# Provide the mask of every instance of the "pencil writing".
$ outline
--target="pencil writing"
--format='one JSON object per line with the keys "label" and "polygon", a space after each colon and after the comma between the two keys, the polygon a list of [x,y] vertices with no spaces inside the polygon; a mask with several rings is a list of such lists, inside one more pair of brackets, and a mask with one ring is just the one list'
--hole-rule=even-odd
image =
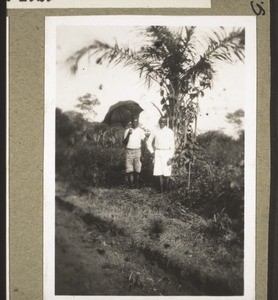
{"label": "pencil writing", "polygon": [[262,15],[264,16],[266,12],[265,11],[264,6],[263,8],[264,2],[256,3],[258,2],[252,1],[250,2],[253,12],[257,15]]}

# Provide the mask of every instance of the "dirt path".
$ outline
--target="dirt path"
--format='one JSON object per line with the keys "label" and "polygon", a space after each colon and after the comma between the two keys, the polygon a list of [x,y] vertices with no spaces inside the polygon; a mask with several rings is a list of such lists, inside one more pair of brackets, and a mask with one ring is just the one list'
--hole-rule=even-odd
{"label": "dirt path", "polygon": [[57,222],[56,231],[56,286],[58,294],[135,295],[243,295],[243,251],[236,243],[232,244],[224,235],[209,235],[207,230],[214,224],[184,207],[169,194],[158,194],[150,188],[143,188],[139,190],[128,190],[124,188],[90,188],[83,192],[77,191],[69,184],[56,183]]}
{"label": "dirt path", "polygon": [[57,203],[56,206],[56,242],[55,255],[56,265],[55,276],[56,280],[55,289],[57,295],[193,295],[197,295],[198,291],[194,287],[179,280],[173,275],[167,273],[159,268],[157,264],[145,258],[136,248],[130,238],[122,234],[117,234],[110,231],[97,222],[88,226],[81,220],[76,212],[71,211]]}

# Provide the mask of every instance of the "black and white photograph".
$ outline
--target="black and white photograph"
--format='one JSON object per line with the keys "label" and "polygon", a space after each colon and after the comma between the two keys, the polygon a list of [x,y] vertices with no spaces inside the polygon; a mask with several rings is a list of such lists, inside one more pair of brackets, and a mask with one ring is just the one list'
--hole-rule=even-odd
{"label": "black and white photograph", "polygon": [[160,296],[181,296],[185,299],[246,299],[255,299],[255,243],[256,99],[256,18],[251,16],[126,16],[113,16],[47,17],[45,25],[45,77],[44,200],[44,299],[82,299],[113,296],[138,296],[154,299]]}

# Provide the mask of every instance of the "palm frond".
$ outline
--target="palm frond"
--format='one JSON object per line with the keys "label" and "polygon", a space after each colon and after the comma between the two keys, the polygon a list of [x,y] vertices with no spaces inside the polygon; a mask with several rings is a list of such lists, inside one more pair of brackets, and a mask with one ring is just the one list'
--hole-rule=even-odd
{"label": "palm frond", "polygon": [[145,83],[149,86],[154,82],[161,83],[168,78],[176,92],[186,93],[188,90],[188,83],[193,82],[202,75],[205,79],[203,81],[208,88],[214,73],[214,62],[221,61],[231,63],[237,59],[244,60],[245,36],[244,29],[236,29],[227,34],[223,28],[214,31],[204,39],[198,40],[195,27],[189,26],[175,30],[171,30],[164,26],[150,26],[148,27],[142,27],[142,33],[146,38],[146,44],[136,51],[127,46],[118,44],[116,40],[112,45],[96,40],[90,45],[81,49],[73,54],[67,61],[71,66],[71,71],[76,74],[81,57],[88,55],[89,58],[96,57],[96,63],[99,64],[105,63],[109,65],[116,65],[121,64],[126,67],[130,67],[134,70],[139,73],[139,77],[144,77]]}
{"label": "palm frond", "polygon": [[93,44],[86,47],[84,47],[77,51],[66,60],[66,63],[70,65],[71,72],[74,74],[77,72],[78,68],[79,62],[83,56],[84,56],[89,53],[90,53],[90,51],[95,49],[98,47],[94,44]]}
{"label": "palm frond", "polygon": [[67,59],[66,63],[70,65],[71,70],[74,75],[77,72],[79,63],[82,57],[86,56],[87,54],[89,59],[98,55],[96,62],[98,64],[105,62],[109,64],[113,63],[115,65],[120,63],[125,60],[132,60],[135,53],[127,46],[119,46],[117,42],[112,46],[106,43],[104,43],[96,39],[92,44],[77,51]]}
{"label": "palm frond", "polygon": [[244,52],[245,48],[245,32],[244,28],[242,28],[232,31],[228,34],[225,33],[224,29],[218,32],[216,31],[213,32],[213,37],[209,37],[209,45],[205,53],[204,52],[204,57],[208,60],[217,60],[221,61],[232,62],[236,59],[243,61],[245,56]]}

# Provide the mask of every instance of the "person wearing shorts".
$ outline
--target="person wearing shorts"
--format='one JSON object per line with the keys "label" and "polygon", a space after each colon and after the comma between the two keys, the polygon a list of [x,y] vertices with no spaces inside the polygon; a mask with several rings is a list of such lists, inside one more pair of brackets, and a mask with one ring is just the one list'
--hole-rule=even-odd
{"label": "person wearing shorts", "polygon": [[172,171],[171,160],[173,158],[175,150],[174,132],[169,128],[167,126],[167,120],[164,116],[159,119],[159,128],[154,131],[150,136],[147,142],[147,147],[151,154],[154,154],[154,163],[153,176],[159,176],[160,187],[160,191],[168,190],[169,180]]}
{"label": "person wearing shorts", "polygon": [[136,188],[139,188],[140,180],[141,166],[142,168],[141,157],[141,146],[142,142],[145,138],[145,134],[144,130],[139,127],[139,122],[137,117],[132,120],[132,127],[127,129],[124,134],[124,142],[126,145],[126,171],[128,178],[128,183],[130,188],[132,188],[134,183]]}

